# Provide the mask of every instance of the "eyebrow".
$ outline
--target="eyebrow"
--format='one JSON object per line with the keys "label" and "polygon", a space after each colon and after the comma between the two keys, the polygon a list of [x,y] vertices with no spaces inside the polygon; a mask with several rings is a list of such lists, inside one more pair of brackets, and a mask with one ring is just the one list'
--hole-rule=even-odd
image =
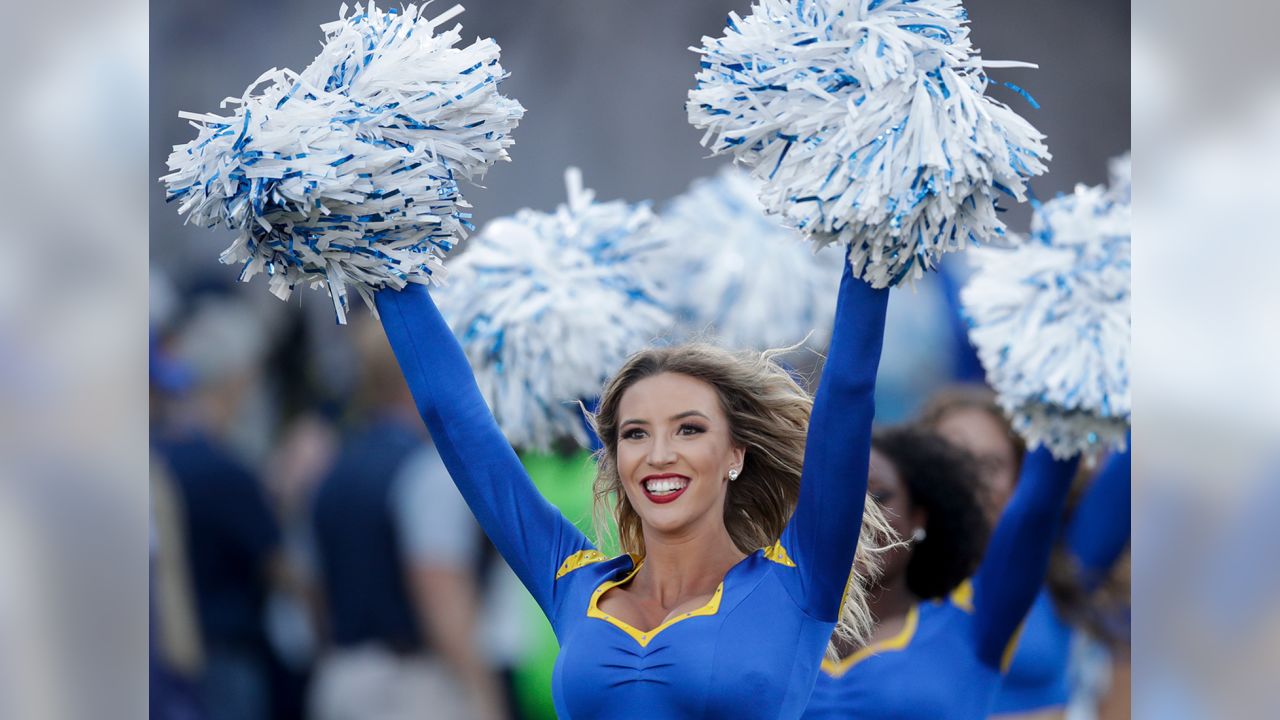
{"label": "eyebrow", "polygon": [[[702,412],[695,410],[688,410],[671,417],[670,420],[676,420],[696,416],[710,421],[710,418]],[[623,421],[619,426],[631,425],[629,424],[648,425],[648,421],[640,419],[632,418]]]}

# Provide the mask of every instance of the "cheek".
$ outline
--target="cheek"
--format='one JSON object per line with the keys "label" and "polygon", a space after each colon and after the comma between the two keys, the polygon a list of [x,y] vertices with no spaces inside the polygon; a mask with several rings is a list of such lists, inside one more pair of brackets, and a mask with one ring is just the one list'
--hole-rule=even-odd
{"label": "cheek", "polygon": [[632,446],[625,444],[620,444],[617,448],[615,455],[615,463],[620,477],[625,481],[629,479],[634,472],[637,465],[643,457],[643,453]]}
{"label": "cheek", "polygon": [[914,529],[912,521],[910,517],[910,510],[904,503],[894,502],[883,507],[890,526],[902,537],[909,537]]}

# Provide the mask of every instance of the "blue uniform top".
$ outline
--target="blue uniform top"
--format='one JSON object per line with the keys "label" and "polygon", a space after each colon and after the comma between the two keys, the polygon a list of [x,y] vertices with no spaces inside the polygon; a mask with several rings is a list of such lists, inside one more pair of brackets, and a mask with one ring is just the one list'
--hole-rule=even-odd
{"label": "blue uniform top", "polygon": [[799,499],[793,516],[776,545],[753,553],[731,568],[706,606],[670,619],[654,629],[637,629],[598,610],[598,600],[606,590],[629,581],[643,560],[627,556],[608,559],[537,492],[485,405],[464,356],[424,288],[414,285],[403,291],[382,290],[376,297],[380,317],[419,409],[455,482],[485,531],[550,620],[561,647],[553,678],[553,694],[559,718],[798,718],[808,700],[826,644],[833,630],[854,555],[865,498],[873,412],[872,393],[883,333],[888,290],[875,290],[853,278],[847,266],[841,284],[833,339],[812,412]]}
{"label": "blue uniform top", "polygon": [[978,720],[986,718],[1014,644],[1016,631],[1034,600],[1043,578],[1076,463],[1055,461],[1046,450],[1041,449],[1027,456],[1017,489],[1000,520],[973,581],[962,584],[949,598],[918,603],[910,612],[899,635],[871,645],[837,663],[825,662],[805,718],[809,720],[864,718],[880,720]]}
{"label": "blue uniform top", "polygon": [[[1027,619],[1011,665],[1002,683],[993,708],[993,714],[1023,713],[1066,706],[1071,695],[1068,675],[1074,630],[1061,616],[1049,592],[1042,589]],[[1083,588],[1090,592],[1102,583],[1128,544],[1130,529],[1131,453],[1127,450],[1110,457],[1073,513],[1064,534],[1065,546],[1080,572]]]}

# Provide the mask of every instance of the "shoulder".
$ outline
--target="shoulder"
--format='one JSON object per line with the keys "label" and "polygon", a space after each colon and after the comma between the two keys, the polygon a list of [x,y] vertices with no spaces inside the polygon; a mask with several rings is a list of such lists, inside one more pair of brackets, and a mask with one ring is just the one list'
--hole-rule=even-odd
{"label": "shoulder", "polygon": [[564,581],[571,576],[576,579],[586,576],[597,578],[609,575],[621,568],[631,568],[636,566],[638,559],[628,554],[623,554],[610,558],[598,550],[594,549],[585,549],[574,552],[563,559],[556,572],[554,580],[558,582]]}

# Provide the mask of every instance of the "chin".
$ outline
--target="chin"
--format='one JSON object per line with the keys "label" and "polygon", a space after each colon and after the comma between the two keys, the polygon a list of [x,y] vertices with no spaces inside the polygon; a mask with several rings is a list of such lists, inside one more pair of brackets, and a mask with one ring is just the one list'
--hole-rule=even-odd
{"label": "chin", "polygon": [[692,508],[689,502],[693,498],[680,498],[668,505],[655,504],[642,494],[638,504],[632,500],[633,508],[644,508],[637,511],[645,528],[664,534],[674,534],[696,523],[705,514]]}

